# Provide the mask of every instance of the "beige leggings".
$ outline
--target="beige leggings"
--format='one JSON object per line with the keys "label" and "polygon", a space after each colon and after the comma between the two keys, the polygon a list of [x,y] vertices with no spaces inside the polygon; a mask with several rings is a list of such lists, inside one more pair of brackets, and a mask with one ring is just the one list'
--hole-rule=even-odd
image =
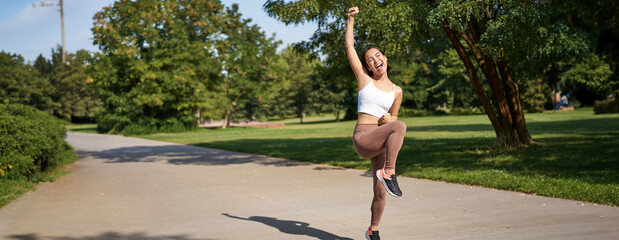
{"label": "beige leggings", "polygon": [[385,165],[385,169],[394,169],[398,153],[401,148],[406,130],[406,123],[399,121],[395,121],[379,126],[372,124],[362,124],[356,126],[353,136],[353,144],[355,149],[359,156],[371,159],[384,152],[386,154]]}
{"label": "beige leggings", "polygon": [[353,137],[353,144],[355,149],[359,156],[371,159],[371,168],[373,179],[373,188],[374,196],[372,201],[371,210],[372,215],[371,220],[371,225],[378,226],[384,210],[386,201],[386,191],[380,181],[376,176],[375,172],[380,169],[385,168],[394,169],[398,153],[401,148],[406,130],[406,126],[404,122],[396,121],[379,126],[371,124],[356,125]]}

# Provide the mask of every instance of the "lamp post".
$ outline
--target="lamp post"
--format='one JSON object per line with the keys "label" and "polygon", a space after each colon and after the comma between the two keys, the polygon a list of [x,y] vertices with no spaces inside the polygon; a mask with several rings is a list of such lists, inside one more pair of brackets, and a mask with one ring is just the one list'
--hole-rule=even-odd
{"label": "lamp post", "polygon": [[[55,5],[60,7],[59,12],[60,10],[61,22],[62,44],[62,63],[64,64],[66,61],[66,46],[65,33],[63,4],[63,0],[59,0],[58,4],[49,3],[45,3],[44,1],[39,2],[38,6],[42,7],[53,6]],[[37,6],[37,4],[33,4],[33,8]]]}

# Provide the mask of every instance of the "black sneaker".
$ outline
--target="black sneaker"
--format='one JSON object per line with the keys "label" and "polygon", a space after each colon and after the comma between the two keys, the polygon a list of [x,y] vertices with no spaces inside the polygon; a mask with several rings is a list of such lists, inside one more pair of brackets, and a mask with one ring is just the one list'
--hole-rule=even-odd
{"label": "black sneaker", "polygon": [[369,229],[365,232],[365,236],[367,240],[380,240],[379,231],[372,231]]}
{"label": "black sneaker", "polygon": [[397,180],[397,176],[396,174],[390,175],[391,179],[387,179],[382,176],[387,176],[384,171],[384,167],[383,169],[377,170],[376,174],[378,178],[383,184],[387,192],[391,195],[395,197],[401,197],[402,193],[399,187]]}

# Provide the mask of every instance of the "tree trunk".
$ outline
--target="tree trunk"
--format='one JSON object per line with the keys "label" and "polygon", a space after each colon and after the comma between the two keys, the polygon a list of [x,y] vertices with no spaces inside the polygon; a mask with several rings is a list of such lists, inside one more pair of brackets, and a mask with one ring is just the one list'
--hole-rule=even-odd
{"label": "tree trunk", "polygon": [[447,23],[443,23],[443,28],[459,56],[463,62],[466,68],[468,76],[474,91],[479,98],[486,113],[495,131],[496,137],[499,138],[503,135],[501,126],[493,108],[492,107],[489,99],[482,85],[477,77],[476,71],[474,66],[469,56],[466,52],[463,46],[449,27]]}
{"label": "tree trunk", "polygon": [[[531,144],[532,140],[528,131],[519,99],[519,94],[511,76],[507,62],[504,61],[497,63],[488,55],[484,53],[478,44],[480,37],[477,22],[473,16],[467,26],[467,30],[466,34],[458,32],[449,28],[446,22],[442,26],[466,67],[471,82],[476,93],[480,99],[492,124],[496,134],[498,143],[503,146],[509,146],[516,147]],[[498,112],[498,116],[492,107],[488,98],[475,73],[475,68],[464,48],[457,37],[460,36],[467,44],[470,48],[476,59],[480,68],[491,88],[492,92],[494,106]]]}
{"label": "tree trunk", "polygon": [[517,86],[513,81],[509,67],[506,61],[502,60],[497,62],[498,68],[506,90],[506,95],[510,103],[510,110],[512,117],[514,121],[514,126],[518,134],[520,141],[525,145],[532,144],[533,142],[528,129],[524,116],[523,109],[521,105],[519,96],[520,96]]}
{"label": "tree trunk", "polygon": [[303,124],[304,123],[303,120],[305,116],[305,112],[301,112],[299,115],[300,120],[300,124]]}
{"label": "tree trunk", "polygon": [[480,36],[481,37],[476,18],[473,15],[467,24],[466,34],[461,34],[473,52],[480,68],[491,88],[493,93],[494,104],[499,113],[498,118],[504,131],[504,138],[498,140],[501,145],[510,146],[518,146],[523,145],[516,130],[510,109],[510,105],[507,101],[506,95],[506,91],[500,78],[494,60],[479,47]]}
{"label": "tree trunk", "polygon": [[222,127],[224,129],[230,126],[230,118],[231,110],[229,109],[227,109],[223,122]]}

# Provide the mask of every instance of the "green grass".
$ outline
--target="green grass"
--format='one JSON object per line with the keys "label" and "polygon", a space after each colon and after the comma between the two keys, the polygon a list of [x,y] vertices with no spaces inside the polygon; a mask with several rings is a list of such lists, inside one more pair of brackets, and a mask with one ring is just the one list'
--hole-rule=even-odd
{"label": "green grass", "polygon": [[66,127],[68,131],[76,132],[91,133],[98,133],[96,129],[97,125],[95,124],[82,124],[68,123],[64,126]]}
{"label": "green grass", "polygon": [[[500,149],[495,146],[495,135],[486,115],[413,117],[399,119],[407,123],[408,129],[397,163],[397,171],[400,175],[530,193],[535,194],[619,206],[619,114],[594,115],[591,107],[569,111],[526,114],[527,125],[536,143],[529,147],[517,149]],[[354,150],[351,139],[355,121],[334,122],[330,116],[309,118],[306,124],[299,124],[297,119],[282,120],[287,124],[285,128],[268,129],[250,128],[206,129],[190,132],[140,136],[144,138],[279,157],[289,159],[365,170],[369,169],[369,160],[358,157]]]}
{"label": "green grass", "polygon": [[[70,173],[63,168],[65,166],[74,162],[78,158],[75,156],[71,157],[67,157],[64,161],[60,163],[60,166],[47,172],[36,172],[28,179],[25,177],[21,179],[0,179],[0,208],[4,207],[4,206],[28,192],[35,190],[38,182],[52,182],[64,175]],[[68,124],[66,126],[68,130],[72,131],[81,132],[96,133],[96,124]]]}
{"label": "green grass", "polygon": [[[20,179],[2,179],[0,182],[0,208],[4,207],[4,206],[28,192],[36,189],[38,182],[52,182],[56,180],[60,177],[64,175],[69,173],[69,171],[64,170],[64,167],[60,167],[46,172],[37,172],[32,178],[32,180]],[[69,160],[62,164],[64,165],[69,164],[73,162],[73,159]]]}
{"label": "green grass", "polygon": [[0,182],[0,208],[4,206],[12,201],[16,199],[20,196],[36,188],[36,184],[29,181],[17,180],[9,180],[5,179]]}

